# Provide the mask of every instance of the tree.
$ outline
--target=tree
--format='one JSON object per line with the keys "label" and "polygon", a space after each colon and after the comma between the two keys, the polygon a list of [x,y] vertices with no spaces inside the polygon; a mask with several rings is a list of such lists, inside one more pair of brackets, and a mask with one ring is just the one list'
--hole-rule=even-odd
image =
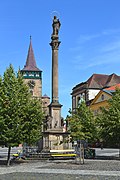
{"label": "tree", "polygon": [[99,114],[97,119],[98,123],[100,137],[101,137],[106,145],[114,147],[120,147],[120,89],[115,89],[117,90],[113,93],[113,97],[109,100],[108,99],[109,108],[107,109],[103,108],[101,109],[101,113]]}
{"label": "tree", "polygon": [[25,118],[23,124],[22,130],[23,134],[23,138],[24,142],[26,142],[29,146],[35,143],[39,140],[40,140],[40,139],[42,135],[42,121],[44,118],[40,101],[39,101],[36,99],[30,99],[29,103],[26,107],[25,112],[26,113]]}
{"label": "tree", "polygon": [[[38,126],[40,133],[41,131],[41,125],[43,116],[41,111],[40,104],[38,110],[38,104],[37,100],[32,102],[32,98],[28,90],[28,88],[24,83],[23,79],[20,73],[16,74],[15,73],[13,68],[11,64],[6,70],[4,73],[3,78],[1,76],[0,81],[0,94],[1,92],[0,101],[0,139],[1,143],[4,143],[8,148],[8,154],[7,163],[9,166],[10,160],[10,155],[11,147],[19,144],[25,142],[23,141],[27,140],[29,135],[28,130],[28,126],[26,126],[26,123],[28,116],[32,124],[31,129],[31,133],[33,133],[34,131],[35,126],[39,125]],[[34,132],[34,134],[32,137],[33,137],[33,141],[35,141],[35,137],[37,139]],[[30,118],[31,116],[34,118]],[[31,137],[31,141],[32,143],[32,139]],[[36,122],[35,120],[36,117]]]}
{"label": "tree", "polygon": [[73,136],[73,140],[89,140],[87,141],[92,142],[96,137],[96,133],[95,120],[93,115],[89,108],[90,107],[87,107],[84,101],[82,101],[79,106],[76,110],[76,112],[75,113],[71,113],[71,117],[70,115],[68,119],[69,126],[69,130],[71,133],[72,138]]}

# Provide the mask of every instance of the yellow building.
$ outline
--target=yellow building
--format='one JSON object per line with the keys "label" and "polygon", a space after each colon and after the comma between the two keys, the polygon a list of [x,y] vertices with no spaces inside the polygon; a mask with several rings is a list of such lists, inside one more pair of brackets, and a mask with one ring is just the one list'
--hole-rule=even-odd
{"label": "yellow building", "polygon": [[85,101],[88,107],[90,105],[93,100],[102,89],[108,88],[115,85],[120,83],[120,76],[119,76],[114,73],[110,75],[102,74],[94,74],[86,81],[76,85],[77,86],[73,87],[71,95],[72,95],[72,111],[75,112],[77,107],[78,107],[78,104],[81,98],[83,98]]}
{"label": "yellow building", "polygon": [[94,115],[97,115],[99,112],[101,107],[109,108],[108,107],[108,99],[112,98],[112,93],[110,91],[102,90],[96,95],[96,96],[90,105],[90,109],[93,111]]}
{"label": "yellow building", "polygon": [[116,88],[120,88],[120,84],[116,84],[116,85],[110,87],[102,90],[97,94],[91,103],[90,106],[89,106],[92,111],[93,111],[94,115],[96,115],[100,112],[100,108],[102,107],[107,108],[109,107],[108,102],[109,99],[112,98],[113,94],[113,91],[114,93]]}

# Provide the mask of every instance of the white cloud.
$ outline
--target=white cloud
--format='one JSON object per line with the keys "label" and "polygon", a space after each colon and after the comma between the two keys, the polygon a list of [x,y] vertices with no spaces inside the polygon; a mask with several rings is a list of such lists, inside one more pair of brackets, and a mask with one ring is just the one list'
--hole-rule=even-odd
{"label": "white cloud", "polygon": [[[80,50],[76,52],[73,59],[72,60],[73,65],[75,69],[85,69],[93,67],[98,66],[106,65],[110,63],[118,63],[120,60],[120,29],[107,29],[109,30],[105,30],[100,33],[91,35],[80,35],[79,39],[78,40],[79,45],[73,48],[73,50]],[[89,41],[89,47],[87,42],[87,46],[86,47],[86,42]],[[83,43],[82,45],[80,44]]]}
{"label": "white cloud", "polygon": [[108,36],[117,36],[115,35],[120,34],[120,29],[108,29],[104,30],[98,33],[94,34],[81,34],[78,38],[76,42],[77,44],[77,46],[69,48],[71,49],[69,50],[75,51],[80,50],[82,48],[81,44],[83,44],[89,41],[93,41],[97,39],[103,37],[101,38],[106,38]]}
{"label": "white cloud", "polygon": [[114,64],[119,62],[120,60],[120,52],[113,52],[115,53],[109,52],[111,53],[107,53],[99,55],[85,61],[87,63],[83,63],[77,64],[76,63],[75,68],[80,69],[86,69],[91,68],[96,66],[100,66],[114,63]]}
{"label": "white cloud", "polygon": [[90,41],[97,38],[101,36],[101,34],[95,34],[89,35],[85,34],[87,35],[80,35],[80,36],[77,41],[78,44],[80,44],[84,43],[88,41]]}
{"label": "white cloud", "polygon": [[101,52],[105,52],[103,53],[108,52],[112,51],[110,52],[118,50],[120,51],[120,40],[116,40],[118,41],[111,42],[105,45],[103,46],[105,47],[101,47]]}
{"label": "white cloud", "polygon": [[120,29],[105,29],[107,30],[103,30],[102,33],[104,35],[110,35],[118,33],[120,33]]}

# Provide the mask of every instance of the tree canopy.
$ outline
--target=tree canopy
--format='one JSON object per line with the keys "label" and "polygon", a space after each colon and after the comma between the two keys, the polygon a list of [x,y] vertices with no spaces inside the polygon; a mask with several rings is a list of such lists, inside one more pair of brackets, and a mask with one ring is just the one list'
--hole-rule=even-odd
{"label": "tree canopy", "polygon": [[95,138],[96,137],[96,133],[95,120],[93,115],[89,108],[90,107],[87,107],[84,101],[82,101],[79,106],[76,110],[76,112],[72,113],[71,111],[71,115],[68,117],[69,129],[70,133],[71,131],[71,136],[72,136],[74,140],[88,140],[88,142],[92,142]]}
{"label": "tree canopy", "polygon": [[28,104],[25,109],[26,115],[25,113],[25,118],[24,120],[22,129],[23,133],[23,141],[27,143],[28,145],[32,145],[32,144],[37,142],[41,137],[42,135],[41,131],[42,133],[42,123],[44,118],[44,114],[43,116],[40,100],[39,102],[37,99],[30,99],[29,103]]}
{"label": "tree canopy", "polygon": [[27,142],[25,143],[31,144],[38,140],[40,138],[41,132],[41,128],[43,117],[42,109],[41,105],[40,100],[34,99],[32,98],[31,94],[30,94],[27,86],[24,82],[20,72],[19,71],[17,75],[14,71],[14,69],[11,64],[6,70],[4,73],[3,77],[0,77],[0,129],[0,143],[9,147],[18,145],[20,143]]}
{"label": "tree canopy", "polygon": [[113,94],[112,98],[109,100],[108,101],[109,107],[108,109],[102,108],[101,110],[101,114],[98,115],[98,122],[99,134],[101,138],[102,140],[103,138],[104,144],[105,144],[110,147],[120,147],[120,89],[116,89],[116,90]]}

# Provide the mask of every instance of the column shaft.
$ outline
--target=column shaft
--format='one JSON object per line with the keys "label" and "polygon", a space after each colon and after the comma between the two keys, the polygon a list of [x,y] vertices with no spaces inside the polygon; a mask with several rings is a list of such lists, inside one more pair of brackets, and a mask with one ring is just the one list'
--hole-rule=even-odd
{"label": "column shaft", "polygon": [[58,96],[58,50],[57,49],[53,49],[52,52],[52,102],[58,102],[59,101]]}

